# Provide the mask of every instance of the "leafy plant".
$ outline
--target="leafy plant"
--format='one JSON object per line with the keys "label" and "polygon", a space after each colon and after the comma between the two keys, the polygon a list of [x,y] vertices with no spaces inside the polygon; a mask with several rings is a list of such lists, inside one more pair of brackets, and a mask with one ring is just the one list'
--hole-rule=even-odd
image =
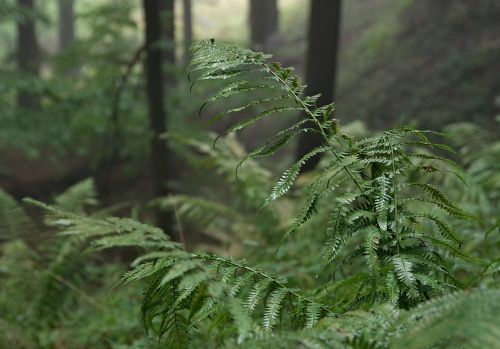
{"label": "leafy plant", "polygon": [[[338,267],[354,258],[364,257],[368,272],[357,297],[358,302],[376,303],[386,299],[408,308],[429,297],[429,293],[441,293],[443,288],[457,286],[444,261],[443,251],[465,259],[474,260],[460,251],[461,241],[449,225],[430,211],[437,209],[462,219],[476,219],[465,212],[436,187],[424,182],[414,182],[415,172],[428,173],[454,170],[455,162],[415,149],[436,148],[451,152],[447,146],[432,142],[427,135],[434,132],[397,127],[378,136],[356,141],[341,132],[337,120],[332,118],[334,105],[316,106],[317,96],[303,96],[304,87],[290,69],[267,61],[271,56],[205,40],[194,47],[190,74],[193,84],[205,80],[226,80],[230,81],[204,104],[245,93],[264,90],[272,96],[259,97],[244,105],[218,114],[211,119],[216,120],[247,109],[256,104],[266,106],[264,110],[230,126],[226,132],[240,131],[267,117],[294,109],[306,116],[275,135],[264,144],[248,154],[249,159],[272,155],[285,146],[300,132],[319,132],[323,138],[323,145],[311,151],[285,171],[274,187],[264,206],[284,196],[292,187],[302,167],[311,157],[323,154],[327,162],[306,190],[307,196],[303,207],[284,237],[284,241],[312,217],[321,203],[326,200],[331,219],[326,228],[327,240],[323,255],[323,263],[328,265],[335,263]],[[364,241],[360,247],[352,250],[343,261],[336,260],[339,252],[352,239]],[[431,221],[437,228],[438,234],[424,225],[422,221]]]}
{"label": "leafy plant", "polygon": [[[258,183],[259,166],[250,167],[245,177],[245,162],[272,155],[291,143],[298,133],[320,132],[325,142],[285,170],[266,199],[262,198],[261,212],[274,211],[277,203],[294,189],[302,167],[313,156],[323,155],[322,163],[303,190],[304,202],[279,241],[267,240],[274,251],[257,263],[233,257],[186,250],[182,243],[171,241],[162,230],[127,218],[87,216],[84,210],[47,205],[33,200],[26,201],[45,210],[47,224],[58,229],[61,235],[79,243],[79,253],[83,248],[90,252],[127,247],[140,248],[145,252],[132,263],[132,269],[123,276],[120,287],[136,283],[142,286],[141,317],[146,331],[158,337],[166,348],[209,347],[276,348],[469,348],[498,347],[499,291],[495,289],[460,291],[465,286],[453,272],[453,259],[486,267],[486,263],[462,251],[463,238],[455,232],[447,218],[475,222],[478,218],[466,212],[440,190],[432,179],[438,172],[461,179],[456,163],[432,151],[452,151],[446,146],[432,140],[440,135],[399,126],[374,137],[356,140],[343,132],[333,117],[334,105],[316,106],[317,96],[303,96],[304,87],[290,69],[268,61],[271,56],[211,41],[199,42],[194,46],[189,75],[193,84],[209,80],[221,80],[225,85],[202,105],[235,96],[251,94],[254,99],[211,117],[215,121],[259,106],[259,113],[241,119],[228,128],[229,133],[243,130],[271,117],[279,117],[292,110],[305,116],[274,135],[263,145],[249,152],[235,168],[247,181],[240,193],[254,203],[255,196],[245,190]],[[282,273],[286,266],[280,251],[294,245],[299,234],[301,239],[321,247],[321,253],[306,257],[313,260],[314,272],[327,275],[305,284],[296,281],[292,272]],[[231,219],[221,206],[184,197],[159,198],[158,203],[193,213],[193,219],[205,219],[199,207]],[[76,190],[67,198],[55,201],[64,206],[83,196]],[[311,223],[319,233],[310,236],[304,235]],[[217,158],[218,154],[203,145],[194,145]],[[224,174],[229,173],[225,162],[218,165]],[[12,207],[8,199],[4,207]],[[323,225],[323,216],[330,216]],[[275,268],[263,266],[275,264]]]}

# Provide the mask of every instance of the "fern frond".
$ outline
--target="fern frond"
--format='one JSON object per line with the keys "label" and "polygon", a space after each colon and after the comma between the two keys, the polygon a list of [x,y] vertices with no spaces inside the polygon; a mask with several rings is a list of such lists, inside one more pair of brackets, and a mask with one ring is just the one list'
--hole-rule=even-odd
{"label": "fern frond", "polygon": [[413,264],[402,255],[397,255],[392,258],[392,263],[398,279],[405,287],[408,291],[408,295],[413,298],[417,297],[418,293],[416,285],[416,278],[413,272]]}
{"label": "fern frond", "polygon": [[374,226],[369,226],[364,228],[363,232],[365,243],[365,247],[364,245],[368,265],[371,275],[376,277],[379,271],[378,258],[377,252],[379,243],[381,238],[380,232],[378,228]]}
{"label": "fern frond", "polygon": [[287,169],[273,188],[269,197],[266,201],[266,204],[272,201],[276,200],[288,192],[288,191],[292,186],[298,175],[302,166],[311,158],[317,155],[325,152],[330,149],[327,147],[318,147],[309,152],[305,155],[288,169]]}
{"label": "fern frond", "polygon": [[252,313],[256,308],[265,294],[267,289],[270,285],[271,284],[271,280],[267,279],[265,279],[255,284],[254,285],[246,300],[245,304],[245,308],[246,308],[248,313]]}
{"label": "fern frond", "polygon": [[58,195],[54,200],[55,206],[62,208],[67,211],[73,212],[82,213],[86,206],[92,206],[97,205],[97,191],[93,179],[89,178],[78,183],[65,190],[62,194]]}
{"label": "fern frond", "polygon": [[392,343],[391,348],[406,348],[410,349],[441,348],[452,346],[474,349],[489,348],[497,348],[500,340],[500,329],[498,325],[500,318],[500,292],[496,290],[475,290],[471,292],[461,292],[437,298],[421,305],[415,309],[404,314],[394,325],[403,326],[408,330]]}
{"label": "fern frond", "polygon": [[27,235],[34,231],[34,225],[31,219],[22,207],[18,204],[16,200],[7,193],[0,189],[0,240],[6,240]]}
{"label": "fern frond", "polygon": [[375,207],[377,215],[377,221],[378,225],[382,231],[387,230],[387,218],[389,209],[390,193],[389,195],[390,180],[385,176],[380,176],[375,179]]}
{"label": "fern frond", "polygon": [[270,331],[273,327],[279,315],[282,305],[283,300],[287,292],[286,289],[281,288],[276,290],[271,293],[267,302],[263,320],[263,326],[266,331]]}

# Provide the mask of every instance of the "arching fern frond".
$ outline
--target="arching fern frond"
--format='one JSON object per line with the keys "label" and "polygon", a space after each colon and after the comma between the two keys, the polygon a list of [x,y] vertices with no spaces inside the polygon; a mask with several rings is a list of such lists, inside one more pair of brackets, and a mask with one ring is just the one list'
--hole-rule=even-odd
{"label": "arching fern frond", "polygon": [[51,224],[59,228],[62,235],[88,242],[90,251],[127,246],[141,247],[151,252],[139,258],[133,265],[133,269],[124,275],[122,284],[140,281],[144,283],[144,293],[141,311],[144,325],[147,330],[165,338],[169,345],[174,348],[186,348],[190,337],[196,330],[199,324],[213,317],[228,317],[238,322],[250,320],[261,323],[263,332],[269,332],[276,327],[285,328],[305,327],[327,316],[335,315],[329,308],[303,295],[299,291],[286,286],[287,281],[271,272],[263,269],[249,266],[245,261],[237,261],[212,255],[191,253],[186,251],[178,244],[173,242],[159,229],[129,219],[109,218],[94,218],[67,212],[32,200],[27,201],[50,212]]}
{"label": "arching fern frond", "polygon": [[[256,116],[249,116],[229,127],[228,131],[238,131],[258,123],[264,114],[266,118],[287,108],[301,113],[304,118],[278,133],[264,144],[248,154],[245,159],[272,155],[300,132],[320,132],[324,144],[310,152],[289,167],[274,186],[265,204],[280,198],[290,190],[299,174],[302,166],[313,156],[324,154],[324,164],[305,191],[305,202],[283,238],[283,242],[306,223],[317,211],[326,206],[332,214],[326,233],[327,244],[324,250],[323,260],[326,265],[335,264],[338,270],[346,262],[364,255],[367,267],[373,280],[364,284],[359,293],[358,301],[378,302],[382,299],[399,302],[401,306],[410,307],[426,299],[431,292],[440,293],[445,287],[449,287],[447,266],[442,263],[430,263],[427,257],[429,251],[437,255],[443,252],[472,261],[460,248],[461,239],[440,216],[430,213],[437,208],[447,214],[462,219],[475,218],[459,207],[439,189],[425,181],[425,173],[454,172],[457,165],[452,161],[432,153],[433,149],[448,151],[452,149],[431,139],[442,136],[434,132],[403,127],[396,127],[379,135],[354,142],[349,136],[342,133],[332,115],[334,110],[333,105],[317,106],[318,96],[304,96],[304,87],[291,69],[269,61],[272,56],[209,40],[194,45],[190,70],[193,83],[202,80],[221,80],[225,85],[207,103],[241,93],[254,97],[251,101],[216,115],[215,119],[242,111],[248,111],[255,106],[264,109]],[[337,259],[347,243],[362,245],[358,249],[348,252],[341,261]],[[385,261],[387,266],[379,270],[379,261]],[[414,181],[415,174],[423,179],[419,182]],[[423,226],[436,228],[421,231]],[[440,239],[435,235],[441,235],[445,240]],[[390,292],[385,291],[389,283]]]}

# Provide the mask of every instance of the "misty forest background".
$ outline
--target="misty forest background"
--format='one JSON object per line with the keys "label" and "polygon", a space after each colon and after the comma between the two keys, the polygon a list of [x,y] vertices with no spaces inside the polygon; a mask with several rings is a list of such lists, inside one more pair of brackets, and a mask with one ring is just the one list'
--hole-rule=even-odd
{"label": "misty forest background", "polygon": [[[272,213],[259,210],[274,182],[286,168],[323,142],[315,135],[301,134],[275,157],[258,159],[236,180],[235,169],[247,153],[290,124],[290,118],[273,117],[236,135],[224,131],[235,121],[222,117],[214,124],[208,118],[235,106],[229,100],[200,107],[219,85],[200,84],[191,89],[186,66],[192,54],[188,49],[194,41],[210,39],[273,54],[272,60],[294,68],[306,85],[307,95],[321,94],[319,104],[335,103],[334,117],[345,131],[357,139],[373,135],[399,124],[446,133],[445,142],[457,151],[449,156],[460,165],[467,185],[459,189],[445,181],[450,197],[483,220],[477,227],[455,225],[472,236],[463,248],[476,257],[498,260],[498,206],[500,198],[500,129],[500,1],[493,0],[143,0],[4,0],[0,2],[0,187],[4,199],[0,204],[0,266],[0,348],[161,348],[161,341],[145,335],[139,316],[140,292],[133,288],[110,297],[108,292],[139,253],[136,248],[113,249],[82,263],[83,256],[66,261],[63,246],[39,209],[19,202],[26,196],[80,214],[127,217],[161,227],[171,239],[184,245],[190,251],[199,250],[237,258],[245,257],[262,265],[274,266],[301,285],[314,285],[313,247],[296,261],[286,259],[303,253],[308,237],[295,249],[287,247],[273,258],[273,253],[298,209],[300,192],[323,164],[320,156],[302,166],[297,191]],[[4,210],[16,201],[30,219],[29,229],[8,223],[13,211]],[[482,283],[473,278],[475,272],[460,265],[457,273],[475,287]],[[489,240],[487,249],[478,246],[485,233]],[[219,133],[225,136],[214,148],[212,144]],[[244,111],[235,114],[236,121],[245,119]],[[27,284],[26,273],[38,274]],[[496,287],[498,281],[487,281],[488,287]],[[53,282],[41,281],[43,274]],[[302,117],[291,112],[291,119]],[[26,275],[17,280],[12,275]]]}

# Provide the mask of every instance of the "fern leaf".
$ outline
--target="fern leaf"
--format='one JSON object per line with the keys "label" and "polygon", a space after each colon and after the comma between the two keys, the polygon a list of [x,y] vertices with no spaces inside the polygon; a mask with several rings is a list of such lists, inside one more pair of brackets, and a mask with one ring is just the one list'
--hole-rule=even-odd
{"label": "fern leaf", "polygon": [[232,298],[230,304],[229,309],[232,317],[234,321],[238,332],[238,336],[237,343],[240,344],[248,338],[252,336],[253,328],[254,330],[254,325],[252,320],[247,313],[238,299]]}
{"label": "fern leaf", "polygon": [[306,328],[310,328],[314,327],[321,317],[321,315],[322,309],[320,305],[316,303],[311,303],[307,305],[306,310]]}
{"label": "fern leaf", "polygon": [[250,315],[255,309],[260,302],[264,295],[267,289],[270,285],[272,280],[266,279],[263,280],[255,284],[249,294],[244,305],[244,306],[247,310],[247,311]]}
{"label": "fern leaf", "polygon": [[368,266],[371,276],[376,276],[379,270],[377,250],[378,250],[378,246],[381,236],[379,229],[372,225],[363,229],[363,233],[365,242],[365,247],[364,245]]}
{"label": "fern leaf", "polygon": [[330,149],[327,147],[320,147],[314,149],[305,155],[298,161],[287,170],[286,170],[272,190],[270,196],[266,201],[266,205],[267,204],[272,201],[276,200],[288,192],[288,191],[292,186],[296,179],[299,173],[302,166],[311,158],[317,155],[325,152]]}
{"label": "fern leaf", "polygon": [[386,279],[386,289],[388,296],[390,302],[395,306],[397,306],[399,299],[400,291],[395,274],[391,272],[387,274]]}
{"label": "fern leaf", "polygon": [[397,255],[392,258],[392,263],[395,271],[398,278],[401,282],[403,284],[408,288],[409,292],[408,292],[411,297],[417,297],[418,293],[416,286],[416,280],[415,276],[413,272],[413,264],[409,261],[402,255]]}
{"label": "fern leaf", "polygon": [[81,213],[85,206],[93,205],[97,205],[97,191],[93,179],[89,178],[78,183],[74,185],[69,188],[64,192],[56,197],[54,201],[56,206],[62,208],[67,211]]}
{"label": "fern leaf", "polygon": [[383,231],[387,230],[387,219],[389,207],[390,195],[389,193],[390,181],[388,177],[384,175],[376,178],[375,181],[376,188],[375,197],[375,208],[377,215],[377,222],[381,230]]}
{"label": "fern leaf", "polygon": [[248,118],[229,127],[226,132],[227,133],[239,131],[245,128],[254,124],[258,121],[272,114],[293,111],[299,109],[295,106],[286,106],[282,107],[276,107],[261,112],[254,117]]}
{"label": "fern leaf", "polygon": [[0,189],[0,239],[10,239],[19,236],[30,234],[34,229],[33,223],[23,208],[6,192]]}
{"label": "fern leaf", "polygon": [[284,298],[288,291],[288,290],[283,288],[279,288],[271,293],[267,302],[263,320],[263,326],[266,331],[271,331],[276,322],[278,317],[281,310],[282,302]]}
{"label": "fern leaf", "polygon": [[267,98],[254,100],[242,106],[236,107],[223,112],[219,113],[215,115],[210,118],[209,125],[210,125],[224,117],[228,115],[240,112],[245,111],[253,107],[262,105],[267,103],[280,101],[290,98],[286,93],[285,95],[275,96]]}

